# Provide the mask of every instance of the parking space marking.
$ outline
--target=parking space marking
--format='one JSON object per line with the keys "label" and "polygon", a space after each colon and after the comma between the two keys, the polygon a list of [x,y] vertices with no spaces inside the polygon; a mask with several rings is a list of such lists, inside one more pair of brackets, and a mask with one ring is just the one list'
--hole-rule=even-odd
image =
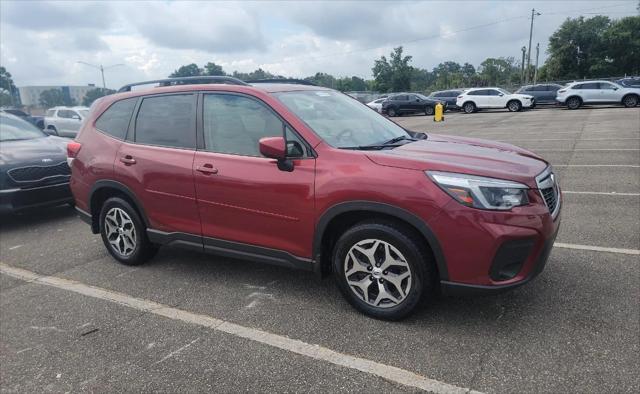
{"label": "parking space marking", "polygon": [[552,139],[542,139],[544,138],[536,139],[523,139],[519,138],[513,139],[503,139],[497,140],[502,142],[517,141],[574,141],[578,142],[587,141],[606,141],[629,140],[640,140],[637,136],[632,138],[586,138],[582,139],[578,138],[570,138],[562,139],[564,138]]}
{"label": "parking space marking", "polygon": [[636,249],[613,248],[607,247],[602,247],[586,245],[574,244],[554,242],[554,247],[564,248],[569,249],[584,250],[602,252],[623,254],[634,255],[640,255],[640,250]]}
{"label": "parking space marking", "polygon": [[25,281],[44,285],[119,304],[123,306],[171,319],[206,327],[216,331],[222,332],[318,360],[370,374],[395,383],[435,393],[481,394],[479,392],[431,379],[407,370],[366,359],[342,353],[317,345],[309,344],[302,341],[229,322],[209,316],[190,312],[148,300],[138,298],[121,293],[89,285],[76,281],[53,276],[44,276],[30,271],[0,263],[0,273]]}
{"label": "parking space marking", "polygon": [[556,152],[563,152],[586,151],[640,151],[640,149],[636,148],[589,148],[569,149],[537,148],[527,147],[526,149],[537,151]]}
{"label": "parking space marking", "polygon": [[567,191],[563,190],[562,193],[565,194],[575,194],[596,195],[603,195],[622,196],[640,196],[640,193],[615,192],[605,192],[583,191]]}

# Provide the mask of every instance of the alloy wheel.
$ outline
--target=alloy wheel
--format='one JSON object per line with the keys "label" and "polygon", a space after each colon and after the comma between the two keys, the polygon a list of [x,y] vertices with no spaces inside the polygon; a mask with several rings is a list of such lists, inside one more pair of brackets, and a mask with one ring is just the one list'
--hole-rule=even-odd
{"label": "alloy wheel", "polygon": [[624,105],[627,107],[634,107],[637,105],[638,99],[636,96],[627,96],[624,101]]}
{"label": "alloy wheel", "polygon": [[509,110],[513,112],[516,112],[520,110],[518,102],[514,101],[513,101],[509,103]]}
{"label": "alloy wheel", "polygon": [[475,108],[475,105],[472,103],[468,103],[464,105],[464,112],[466,113],[470,113],[474,112]]}
{"label": "alloy wheel", "polygon": [[399,250],[389,243],[378,239],[367,239],[358,242],[349,249],[344,261],[344,274],[350,289],[362,300],[372,306],[379,308],[387,308],[396,306],[403,302],[410,292],[412,281],[412,274],[411,269],[405,258]]}
{"label": "alloy wheel", "polygon": [[128,256],[132,254],[136,247],[136,234],[134,222],[131,218],[122,208],[114,207],[109,210],[105,216],[104,223],[104,230],[108,241],[113,250],[122,256]]}

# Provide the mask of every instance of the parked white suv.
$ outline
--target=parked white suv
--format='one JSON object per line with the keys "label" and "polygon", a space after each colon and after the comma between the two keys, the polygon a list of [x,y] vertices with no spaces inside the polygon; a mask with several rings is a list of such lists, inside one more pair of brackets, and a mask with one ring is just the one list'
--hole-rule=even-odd
{"label": "parked white suv", "polygon": [[76,136],[84,119],[88,116],[89,108],[81,106],[71,107],[60,107],[49,108],[46,112],[44,120],[45,131],[50,134],[57,135],[63,137],[70,137],[72,138]]}
{"label": "parked white suv", "polygon": [[532,108],[535,104],[534,96],[522,94],[513,94],[501,88],[474,88],[464,91],[461,95],[457,96],[456,105],[466,113],[473,113],[480,109],[497,108],[506,108],[513,112],[517,112],[524,108]]}
{"label": "parked white suv", "polygon": [[582,81],[568,84],[557,92],[556,100],[560,103],[565,105],[570,109],[576,109],[585,104],[622,104],[626,107],[636,107],[640,101],[640,88],[625,87],[616,83],[607,81]]}

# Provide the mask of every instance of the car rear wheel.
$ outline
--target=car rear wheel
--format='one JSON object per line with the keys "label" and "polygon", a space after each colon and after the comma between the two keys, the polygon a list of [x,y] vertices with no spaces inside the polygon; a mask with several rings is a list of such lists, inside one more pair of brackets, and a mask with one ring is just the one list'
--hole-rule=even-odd
{"label": "car rear wheel", "polygon": [[578,97],[570,97],[566,102],[567,107],[572,110],[577,109],[581,106],[582,102],[581,101]]}
{"label": "car rear wheel", "polygon": [[102,239],[105,246],[111,255],[120,262],[126,265],[138,265],[143,263],[155,255],[157,251],[157,247],[150,242],[146,234],[146,229],[140,217],[136,211],[128,202],[121,198],[117,197],[112,197],[105,202],[101,210],[100,219],[100,227]]}
{"label": "car rear wheel", "polygon": [[625,107],[629,108],[637,106],[638,104],[639,99],[638,96],[631,94],[632,95],[628,95],[623,98],[623,103]]}
{"label": "car rear wheel", "polygon": [[390,117],[394,117],[397,116],[397,112],[396,112],[395,108],[391,107],[392,108],[388,108],[387,112]]}
{"label": "car rear wheel", "polygon": [[426,116],[433,116],[435,111],[433,106],[428,106],[426,108],[425,106],[425,111],[424,111]]}
{"label": "car rear wheel", "polygon": [[349,229],[340,237],[335,246],[333,260],[333,270],[342,293],[351,305],[361,312],[376,318],[391,320],[403,319],[413,311],[427,291],[432,289],[433,269],[422,244],[411,232],[400,226],[388,223],[363,222]]}
{"label": "car rear wheel", "polygon": [[470,102],[468,102],[464,104],[463,107],[464,112],[468,114],[476,111],[476,107],[474,103]]}
{"label": "car rear wheel", "polygon": [[522,109],[522,105],[519,101],[515,100],[511,100],[507,105],[508,110],[511,112],[517,112],[521,110]]}

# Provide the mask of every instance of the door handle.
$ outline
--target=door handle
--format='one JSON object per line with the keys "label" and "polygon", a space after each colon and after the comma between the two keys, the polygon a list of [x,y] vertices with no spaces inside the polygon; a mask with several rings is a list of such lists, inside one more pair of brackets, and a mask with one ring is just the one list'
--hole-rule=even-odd
{"label": "door handle", "polygon": [[126,155],[121,157],[120,156],[120,161],[125,164],[127,165],[131,165],[136,164],[136,160],[130,155]]}
{"label": "door handle", "polygon": [[218,169],[214,168],[212,164],[207,164],[209,163],[202,165],[196,167],[196,170],[206,175],[215,174],[219,173],[218,172]]}

